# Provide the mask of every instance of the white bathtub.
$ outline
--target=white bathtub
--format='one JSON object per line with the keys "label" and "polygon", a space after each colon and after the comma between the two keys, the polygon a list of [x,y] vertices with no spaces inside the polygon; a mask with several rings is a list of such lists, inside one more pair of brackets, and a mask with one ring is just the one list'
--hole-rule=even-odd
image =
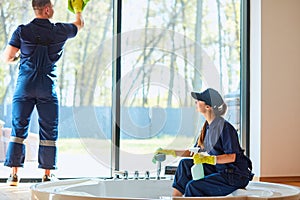
{"label": "white bathtub", "polygon": [[[92,179],[75,179],[73,180],[63,180],[55,182],[43,183],[36,184],[31,187],[31,200],[43,200],[45,199],[50,200],[87,200],[110,199],[172,199],[171,195],[172,193],[172,180],[114,180]],[[287,199],[300,200],[300,192],[299,188],[281,184],[277,184],[261,182],[250,182],[245,191],[240,189],[225,197],[218,197],[218,199],[248,199],[267,199],[280,198],[280,200]]]}
{"label": "white bathtub", "polygon": [[136,180],[132,179],[126,180],[114,180],[110,179],[106,180],[100,179],[76,179],[72,180],[65,180],[53,182],[36,184],[31,187],[31,199],[46,199],[57,200],[74,199],[74,197],[79,197],[83,200],[96,199],[150,199],[160,199],[160,197],[170,197],[172,194],[172,180]]}

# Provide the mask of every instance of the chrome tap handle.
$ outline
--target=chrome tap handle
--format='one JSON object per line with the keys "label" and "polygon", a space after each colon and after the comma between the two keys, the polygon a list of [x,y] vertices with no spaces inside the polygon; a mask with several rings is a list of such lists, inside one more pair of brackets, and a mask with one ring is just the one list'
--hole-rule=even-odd
{"label": "chrome tap handle", "polygon": [[118,179],[120,175],[123,179],[128,179],[128,171],[124,170],[126,171],[114,171],[115,177],[115,179]]}
{"label": "chrome tap handle", "polygon": [[124,172],[124,177],[123,175],[124,179],[128,179],[128,171],[126,169]]}
{"label": "chrome tap handle", "polygon": [[147,171],[145,173],[145,179],[148,180],[150,179],[150,173],[151,172]]}
{"label": "chrome tap handle", "polygon": [[139,179],[139,172],[136,170],[134,173],[134,179]]}

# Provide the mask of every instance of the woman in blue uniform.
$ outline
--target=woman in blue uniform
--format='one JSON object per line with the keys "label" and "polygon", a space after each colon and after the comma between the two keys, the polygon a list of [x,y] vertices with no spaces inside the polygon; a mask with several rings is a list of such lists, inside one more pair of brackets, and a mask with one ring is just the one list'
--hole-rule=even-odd
{"label": "woman in blue uniform", "polygon": [[[180,162],[175,175],[173,186],[173,196],[199,197],[204,196],[225,196],[240,188],[245,188],[254,175],[251,172],[252,168],[252,164],[249,158],[245,155],[243,150],[240,145],[236,129],[227,121],[222,116],[227,112],[227,107],[222,97],[216,90],[210,88],[202,92],[192,92],[191,94],[194,99],[196,99],[196,105],[197,111],[201,113],[206,119],[199,136],[194,147],[199,147],[201,152],[206,152],[209,154],[205,156],[198,153],[193,156],[194,160],[189,158],[183,158]],[[192,180],[191,168],[194,164],[196,158],[197,162],[203,163],[204,174],[204,178],[197,180]],[[192,153],[188,150],[159,149],[155,153],[162,153],[175,156],[189,157]]]}
{"label": "woman in blue uniform", "polygon": [[[57,150],[56,143],[58,136],[58,98],[55,90],[57,77],[55,64],[61,57],[65,43],[67,40],[76,36],[78,30],[84,26],[80,5],[76,5],[75,14],[75,21],[72,23],[51,23],[49,19],[51,19],[54,13],[53,6],[51,0],[32,0],[32,6],[36,17],[29,23],[25,25],[21,25],[15,30],[9,43],[4,53],[4,60],[7,62],[14,61],[20,51],[20,64],[18,77],[12,103],[12,131],[4,165],[12,168],[12,172],[8,181],[13,186],[17,185],[19,180],[17,175],[18,167],[23,167],[25,158],[25,148],[24,141],[28,135],[28,127],[31,114],[35,106],[36,106],[39,117],[39,139],[40,137],[38,156],[39,168],[45,169],[44,181],[50,180],[50,170],[56,169],[56,160]],[[77,1],[82,4],[82,0]]]}

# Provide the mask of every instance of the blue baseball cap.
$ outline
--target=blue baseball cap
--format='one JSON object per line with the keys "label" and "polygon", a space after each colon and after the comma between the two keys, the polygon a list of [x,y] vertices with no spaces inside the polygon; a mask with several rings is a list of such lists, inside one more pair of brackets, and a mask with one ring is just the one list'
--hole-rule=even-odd
{"label": "blue baseball cap", "polygon": [[193,91],[191,92],[191,96],[195,99],[200,101],[204,101],[205,103],[213,108],[218,108],[224,104],[224,100],[223,99],[219,93],[219,92],[211,88],[209,88],[202,92]]}

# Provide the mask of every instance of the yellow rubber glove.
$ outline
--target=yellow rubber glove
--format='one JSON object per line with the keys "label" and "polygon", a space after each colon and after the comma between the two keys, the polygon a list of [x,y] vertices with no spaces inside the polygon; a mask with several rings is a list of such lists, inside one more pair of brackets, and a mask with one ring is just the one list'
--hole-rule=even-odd
{"label": "yellow rubber glove", "polygon": [[75,13],[82,12],[84,7],[88,1],[86,0],[85,0],[86,2],[85,4],[83,0],[68,0],[68,8],[71,12]]}
{"label": "yellow rubber glove", "polygon": [[204,163],[212,165],[216,165],[216,156],[207,156],[197,153],[196,152],[193,156],[194,165],[195,164],[200,164]]}
{"label": "yellow rubber glove", "polygon": [[175,150],[168,149],[164,149],[160,148],[156,150],[155,155],[158,154],[172,155],[172,156],[176,157],[176,154]]}
{"label": "yellow rubber glove", "polygon": [[156,155],[158,154],[173,155],[175,158],[176,156],[175,150],[172,150],[159,148],[159,149],[156,150],[152,159],[152,162],[155,164],[157,160],[156,159]]}

